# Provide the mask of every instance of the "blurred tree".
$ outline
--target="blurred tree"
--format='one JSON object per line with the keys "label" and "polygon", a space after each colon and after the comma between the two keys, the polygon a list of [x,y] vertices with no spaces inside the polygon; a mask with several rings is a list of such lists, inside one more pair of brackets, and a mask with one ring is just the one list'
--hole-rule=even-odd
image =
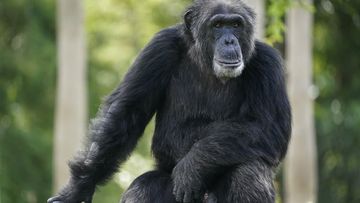
{"label": "blurred tree", "polygon": [[[312,74],[313,66],[312,43],[313,39],[312,36],[313,20],[312,13],[304,7],[297,6],[290,9],[287,18],[286,49],[286,58],[288,74],[288,86],[290,101],[292,105],[293,121],[292,136],[285,164],[285,202],[292,203],[316,203],[317,189],[317,162],[314,122],[314,112],[313,103],[314,97],[312,94],[313,81]],[[312,0],[305,0],[310,4]]]}
{"label": "blurred tree", "polygon": [[265,0],[246,0],[244,1],[253,8],[256,14],[256,36],[257,38],[262,40],[264,37],[265,31]]}
{"label": "blurred tree", "polygon": [[58,33],[57,37],[58,45],[58,66],[57,95],[55,125],[54,154],[54,170],[55,190],[58,191],[61,187],[65,185],[69,177],[69,170],[67,164],[68,160],[72,158],[77,150],[79,150],[81,145],[81,140],[85,137],[87,129],[87,102],[86,97],[87,93],[86,61],[85,30],[83,4],[83,0],[58,0],[57,5]]}

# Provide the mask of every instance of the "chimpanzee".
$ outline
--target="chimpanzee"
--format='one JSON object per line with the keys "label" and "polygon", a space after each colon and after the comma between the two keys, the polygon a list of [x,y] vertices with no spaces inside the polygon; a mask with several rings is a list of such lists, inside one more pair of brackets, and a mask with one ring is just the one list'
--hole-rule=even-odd
{"label": "chimpanzee", "polygon": [[71,177],[68,183],[58,195],[48,200],[49,203],[66,203],[91,202],[96,185],[105,183],[132,152],[149,121],[156,114],[156,122],[152,145],[152,151],[157,163],[155,169],[142,175],[135,180],[123,195],[121,203],[215,202],[222,203],[272,203],[276,200],[273,183],[274,171],[286,153],[291,131],[291,114],[285,86],[282,60],[278,52],[269,46],[254,39],[255,13],[240,0],[196,0],[186,11],[183,23],[161,30],[140,53],[121,84],[105,101],[96,119],[92,121],[88,145],[82,153],[70,163]]}

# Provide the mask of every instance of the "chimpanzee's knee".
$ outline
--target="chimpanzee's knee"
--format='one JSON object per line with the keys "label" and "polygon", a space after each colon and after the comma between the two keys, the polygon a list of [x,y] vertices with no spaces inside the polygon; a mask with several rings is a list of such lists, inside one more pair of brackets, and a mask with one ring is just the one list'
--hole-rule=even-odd
{"label": "chimpanzee's knee", "polygon": [[261,162],[253,162],[245,165],[240,165],[235,168],[230,172],[224,176],[209,193],[208,203],[216,203],[214,202],[221,203],[275,203],[275,193],[273,183],[273,172],[272,168]]}
{"label": "chimpanzee's knee", "polygon": [[123,195],[121,203],[168,203],[176,202],[173,196],[172,191],[172,184],[170,175],[164,172],[158,171],[150,171],[140,176],[134,180],[127,190]]}

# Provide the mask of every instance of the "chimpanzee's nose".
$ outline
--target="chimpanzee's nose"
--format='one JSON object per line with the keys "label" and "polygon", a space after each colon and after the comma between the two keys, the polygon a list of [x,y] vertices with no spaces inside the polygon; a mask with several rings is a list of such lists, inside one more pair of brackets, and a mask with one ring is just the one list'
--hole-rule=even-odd
{"label": "chimpanzee's nose", "polygon": [[224,44],[228,46],[230,45],[234,45],[235,43],[236,38],[232,36],[228,36],[224,38]]}
{"label": "chimpanzee's nose", "polygon": [[225,44],[228,45],[233,45],[235,41],[234,39],[225,39]]}

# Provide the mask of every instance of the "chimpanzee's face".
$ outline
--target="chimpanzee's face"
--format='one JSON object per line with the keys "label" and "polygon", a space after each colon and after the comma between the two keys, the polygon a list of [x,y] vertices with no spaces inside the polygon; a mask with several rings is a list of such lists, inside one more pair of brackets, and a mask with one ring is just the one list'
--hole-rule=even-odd
{"label": "chimpanzee's face", "polygon": [[[192,18],[187,21],[191,30],[194,41],[194,47],[202,58],[203,63],[212,68],[215,75],[219,78],[233,78],[239,76],[242,72],[247,61],[251,56],[254,49],[254,31],[253,24],[255,19],[252,10],[240,1],[222,1],[218,0],[207,4],[200,9],[196,14],[193,14],[194,10],[191,10]],[[212,63],[206,63],[210,61]]]}
{"label": "chimpanzee's face", "polygon": [[236,77],[240,75],[244,67],[244,61],[240,43],[239,41],[241,36],[242,28],[244,24],[244,19],[239,14],[231,13],[220,13],[213,15],[209,21],[209,29],[211,33],[212,37],[213,47],[213,65],[214,73],[219,77]]}

